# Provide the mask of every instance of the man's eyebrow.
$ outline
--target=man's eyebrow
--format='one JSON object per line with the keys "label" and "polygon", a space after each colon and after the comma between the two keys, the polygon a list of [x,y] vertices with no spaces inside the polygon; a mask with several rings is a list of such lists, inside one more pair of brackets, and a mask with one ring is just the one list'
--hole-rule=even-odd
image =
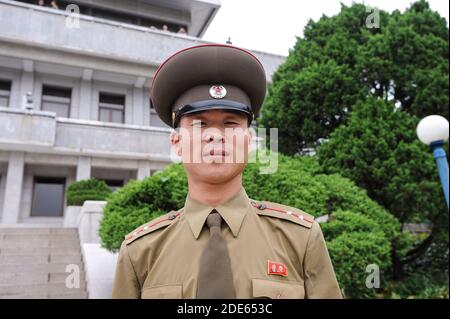
{"label": "man's eyebrow", "polygon": [[[192,121],[199,120],[209,120],[207,115],[202,112],[201,113],[197,113],[191,114],[188,115],[187,118]],[[245,115],[233,112],[226,112],[226,113],[223,118],[223,122],[224,121],[232,119],[236,120],[241,118],[244,117],[245,117]]]}
{"label": "man's eyebrow", "polygon": [[245,117],[243,114],[240,114],[232,113],[231,112],[227,114],[224,118],[225,120],[230,119],[239,119]]}
{"label": "man's eyebrow", "polygon": [[205,120],[205,115],[199,114],[192,114],[188,116],[188,120],[189,119],[193,121],[198,120]]}

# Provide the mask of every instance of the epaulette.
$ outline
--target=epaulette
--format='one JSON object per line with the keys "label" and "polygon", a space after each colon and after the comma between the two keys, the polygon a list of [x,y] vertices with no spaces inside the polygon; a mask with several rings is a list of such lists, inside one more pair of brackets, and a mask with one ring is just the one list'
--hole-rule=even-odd
{"label": "epaulette", "polygon": [[181,211],[172,211],[155,219],[147,223],[140,226],[130,233],[125,236],[125,242],[127,245],[139,238],[156,230],[169,225],[181,215]]}
{"label": "epaulette", "polygon": [[314,220],[313,216],[299,209],[292,207],[276,203],[265,201],[252,201],[252,206],[257,208],[257,214],[260,215],[274,217],[284,219],[301,225],[308,228],[312,227]]}

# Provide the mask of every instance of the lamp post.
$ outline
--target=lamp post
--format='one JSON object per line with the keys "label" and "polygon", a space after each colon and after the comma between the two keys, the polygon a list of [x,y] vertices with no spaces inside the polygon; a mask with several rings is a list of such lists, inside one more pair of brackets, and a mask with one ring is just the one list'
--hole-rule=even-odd
{"label": "lamp post", "polygon": [[438,115],[431,115],[422,119],[417,126],[417,134],[419,139],[425,144],[429,145],[431,147],[437,165],[447,207],[449,207],[449,172],[446,154],[443,148],[444,143],[449,139],[449,123],[447,119]]}

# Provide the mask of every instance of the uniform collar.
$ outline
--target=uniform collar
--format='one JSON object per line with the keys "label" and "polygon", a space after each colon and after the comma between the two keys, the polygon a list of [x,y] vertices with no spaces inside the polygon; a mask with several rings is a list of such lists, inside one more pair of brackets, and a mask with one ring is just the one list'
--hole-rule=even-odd
{"label": "uniform collar", "polygon": [[205,223],[207,217],[212,210],[216,209],[230,228],[235,238],[238,234],[244,218],[251,205],[250,201],[243,187],[241,187],[240,191],[231,198],[225,202],[216,207],[202,203],[194,199],[188,194],[186,198],[184,209],[184,214],[196,239],[197,239]]}

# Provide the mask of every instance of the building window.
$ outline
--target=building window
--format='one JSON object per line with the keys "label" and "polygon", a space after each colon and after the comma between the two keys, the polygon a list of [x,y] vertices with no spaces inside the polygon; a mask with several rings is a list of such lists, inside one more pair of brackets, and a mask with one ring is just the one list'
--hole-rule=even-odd
{"label": "building window", "polygon": [[70,115],[71,93],[71,88],[67,88],[52,86],[44,85],[42,92],[42,99],[41,110],[48,111],[56,113],[56,117],[64,117],[68,118]]}
{"label": "building window", "polygon": [[124,181],[122,180],[104,179],[100,179],[105,182],[110,189],[114,192],[121,187],[125,186],[124,185]]}
{"label": "building window", "polygon": [[64,200],[65,178],[57,178],[35,177],[34,181],[32,205],[31,216],[36,217],[58,217],[63,216],[64,206]]}
{"label": "building window", "polygon": [[124,123],[125,96],[126,95],[120,95],[105,93],[100,93],[99,98],[99,121],[108,122],[120,123]]}
{"label": "building window", "polygon": [[11,81],[3,80],[0,79],[0,106],[8,107],[9,105],[10,96],[11,88]]}

